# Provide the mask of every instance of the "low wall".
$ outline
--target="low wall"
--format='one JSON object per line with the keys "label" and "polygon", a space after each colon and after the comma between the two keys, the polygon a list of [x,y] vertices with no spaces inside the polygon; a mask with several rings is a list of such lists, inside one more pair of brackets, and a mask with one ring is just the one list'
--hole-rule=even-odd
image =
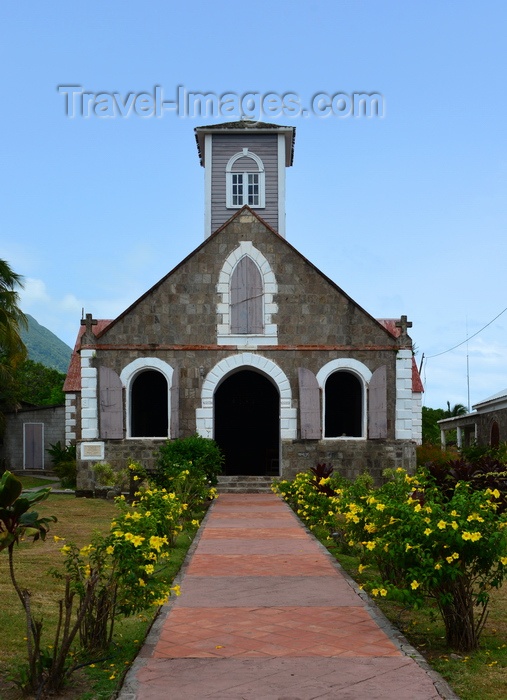
{"label": "low wall", "polygon": [[299,472],[306,471],[317,464],[322,462],[334,466],[334,471],[350,479],[354,479],[366,471],[371,474],[378,486],[382,483],[382,472],[387,468],[403,468],[412,474],[416,469],[416,444],[410,441],[342,440],[323,440],[319,441],[301,440],[282,442],[282,478],[292,479]]}

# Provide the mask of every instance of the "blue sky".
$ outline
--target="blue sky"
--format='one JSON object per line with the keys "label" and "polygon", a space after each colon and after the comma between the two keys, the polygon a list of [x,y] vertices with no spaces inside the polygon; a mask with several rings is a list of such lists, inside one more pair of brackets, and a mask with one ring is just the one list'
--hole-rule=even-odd
{"label": "blue sky", "polygon": [[292,116],[264,119],[297,127],[294,166],[287,171],[287,239],[374,317],[410,317],[418,364],[424,352],[425,406],[445,408],[446,402],[472,404],[507,387],[507,312],[455,351],[440,354],[476,333],[507,307],[505,274],[507,211],[507,90],[505,86],[507,7],[504,2],[363,0],[265,1],[241,3],[227,1],[180,3],[157,0],[17,2],[5,0],[0,9],[1,111],[0,254],[26,281],[21,307],[67,343],[73,346],[83,308],[98,318],[114,318],[204,240],[204,172],[198,162],[193,127],[227,120],[222,116],[206,118],[177,115],[175,110],[152,116],[68,117],[59,86],[80,85],[88,93],[152,94],[157,84],[170,101],[180,85],[190,92],[296,94],[307,107],[316,93],[380,93],[384,100],[384,117]]}

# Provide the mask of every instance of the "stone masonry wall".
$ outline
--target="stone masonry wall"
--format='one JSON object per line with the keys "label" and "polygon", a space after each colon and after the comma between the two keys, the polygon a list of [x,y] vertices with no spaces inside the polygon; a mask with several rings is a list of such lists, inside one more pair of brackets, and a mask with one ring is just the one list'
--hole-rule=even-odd
{"label": "stone masonry wall", "polygon": [[402,441],[385,441],[335,440],[307,441],[303,440],[282,443],[282,458],[281,477],[291,479],[299,472],[306,471],[320,462],[332,465],[336,472],[350,479],[354,479],[364,472],[370,473],[378,486],[382,483],[382,472],[388,468],[403,468],[412,474],[416,469],[416,446],[414,442]]}
{"label": "stone masonry wall", "polygon": [[6,427],[4,437],[3,446],[0,451],[0,458],[4,467],[10,470],[20,470],[24,468],[24,431],[23,427],[25,423],[42,423],[44,427],[44,470],[51,470],[51,457],[47,451],[50,447],[58,442],[65,443],[65,409],[64,405],[27,410],[23,410],[6,415]]}

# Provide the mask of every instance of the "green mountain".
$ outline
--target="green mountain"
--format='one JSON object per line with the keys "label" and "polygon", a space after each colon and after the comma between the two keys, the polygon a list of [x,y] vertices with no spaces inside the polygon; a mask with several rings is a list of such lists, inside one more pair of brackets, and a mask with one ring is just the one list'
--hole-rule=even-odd
{"label": "green mountain", "polygon": [[40,325],[32,316],[26,314],[28,321],[28,329],[21,329],[21,337],[27,348],[29,359],[64,373],[67,373],[72,352],[71,348],[45,327]]}

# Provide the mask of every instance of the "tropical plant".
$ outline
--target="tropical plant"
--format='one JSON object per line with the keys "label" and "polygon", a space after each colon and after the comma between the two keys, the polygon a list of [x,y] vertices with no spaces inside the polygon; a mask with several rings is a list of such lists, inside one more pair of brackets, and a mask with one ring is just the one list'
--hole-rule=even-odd
{"label": "tropical plant", "polygon": [[53,470],[60,480],[63,488],[74,488],[76,485],[77,467],[76,460],[76,445],[72,443],[68,445],[62,444],[59,440],[55,444],[51,444],[47,451],[52,458],[53,466]]}
{"label": "tropical plant", "polygon": [[14,272],[8,263],[0,258],[0,384],[2,398],[0,404],[0,430],[4,427],[5,411],[14,409],[17,404],[17,400],[13,385],[13,373],[16,368],[26,357],[26,348],[21,338],[20,329],[27,326],[27,319],[19,307],[19,294],[15,287],[22,287],[22,277]]}

